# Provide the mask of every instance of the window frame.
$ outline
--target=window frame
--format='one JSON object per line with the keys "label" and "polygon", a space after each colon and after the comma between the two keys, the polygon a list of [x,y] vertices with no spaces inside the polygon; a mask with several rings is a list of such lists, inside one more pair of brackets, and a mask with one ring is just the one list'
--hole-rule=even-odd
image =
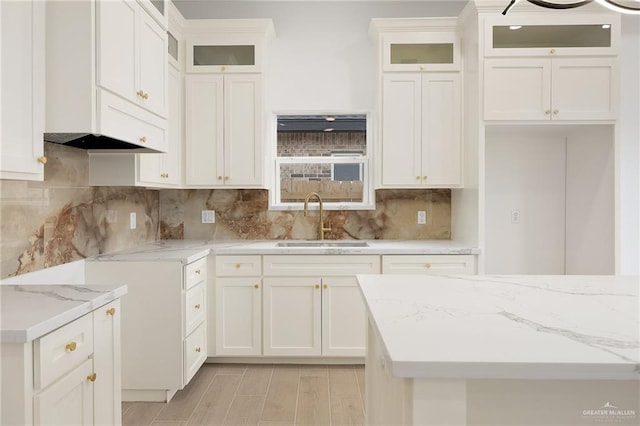
{"label": "window frame", "polygon": [[[273,126],[271,149],[271,168],[270,172],[271,185],[269,199],[269,210],[284,211],[302,211],[304,207],[304,202],[281,202],[281,187],[280,166],[284,164],[330,164],[333,179],[333,164],[360,164],[363,187],[362,202],[341,202],[323,201],[323,210],[375,210],[375,203],[372,173],[373,162],[372,153],[373,128],[372,117],[370,113],[361,111],[337,112],[333,111],[329,112],[285,112],[281,111],[273,114],[272,120]],[[316,115],[323,116],[346,115],[360,114],[366,116],[365,154],[357,153],[351,155],[342,153],[338,155],[324,156],[299,156],[277,157],[277,119],[279,115]],[[315,210],[319,209],[318,202],[309,203],[309,210]]]}

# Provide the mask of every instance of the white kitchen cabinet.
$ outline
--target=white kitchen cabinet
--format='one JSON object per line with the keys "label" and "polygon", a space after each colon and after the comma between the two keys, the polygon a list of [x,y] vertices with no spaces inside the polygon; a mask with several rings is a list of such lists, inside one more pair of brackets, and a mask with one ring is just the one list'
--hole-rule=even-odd
{"label": "white kitchen cabinet", "polygon": [[115,0],[113,1],[96,1],[97,31],[96,37],[98,42],[97,57],[97,84],[114,93],[163,117],[167,117],[167,34],[135,0]]}
{"label": "white kitchen cabinet", "polygon": [[315,256],[301,255],[275,256],[263,256],[263,354],[277,356],[364,356],[365,345],[366,317],[363,304],[355,278],[356,274],[376,274],[380,272],[380,256],[353,255],[345,256],[323,255]]}
{"label": "white kitchen cabinet", "polygon": [[128,325],[122,329],[122,398],[128,401],[169,401],[178,389],[183,389],[206,359],[206,290],[207,268],[206,257],[185,265],[178,261],[94,261],[86,263],[86,283],[97,284],[117,282],[126,282],[128,286],[127,298],[122,300],[122,311]]}
{"label": "white kitchen cabinet", "polygon": [[475,274],[476,269],[475,264],[475,256],[471,255],[382,255],[382,274],[425,274],[429,275],[438,274]]}
{"label": "white kitchen cabinet", "polygon": [[158,23],[164,30],[168,28],[169,15],[170,15],[169,11],[171,0],[138,0],[145,9]]}
{"label": "white kitchen cabinet", "polygon": [[3,389],[10,389],[4,385],[11,382],[12,394],[10,398],[3,396],[2,424],[13,425],[121,425],[121,394],[120,381],[121,375],[120,352],[120,301],[117,299],[31,342],[23,343],[6,343],[2,345],[3,363]]}
{"label": "white kitchen cabinet", "polygon": [[262,355],[262,291],[261,256],[216,256],[215,305],[215,350],[210,353],[220,356],[251,356]]}
{"label": "white kitchen cabinet", "polygon": [[126,141],[152,152],[166,152],[167,104],[167,47],[166,34],[135,0],[120,0],[114,1],[92,0],[79,2],[46,2],[46,85],[45,138],[59,139],[62,134],[67,139],[89,133]]}
{"label": "white kitchen cabinet", "polygon": [[613,120],[617,117],[618,83],[618,60],[614,57],[558,57],[550,58],[541,57],[537,58],[490,58],[484,60],[484,120],[556,120]]}
{"label": "white kitchen cabinet", "polygon": [[200,75],[187,75],[185,79],[185,136],[185,182],[187,186],[207,186],[260,187],[263,183],[263,140],[264,136],[262,78],[260,74],[204,74]]}
{"label": "white kitchen cabinet", "polygon": [[382,187],[453,187],[460,186],[462,182],[461,169],[461,94],[459,73],[385,73],[383,77],[382,102],[382,133],[380,167]]}
{"label": "white kitchen cabinet", "polygon": [[44,108],[43,96],[44,91],[45,33],[44,29],[45,19],[45,3],[37,1],[0,1],[0,101],[1,105],[0,122],[0,179],[43,180],[44,163],[47,159],[43,156]]}
{"label": "white kitchen cabinet", "polygon": [[427,71],[458,71],[460,67],[459,37],[453,32],[429,33],[403,32],[385,34],[382,39],[382,67],[384,72],[401,72],[408,71],[412,72]]}

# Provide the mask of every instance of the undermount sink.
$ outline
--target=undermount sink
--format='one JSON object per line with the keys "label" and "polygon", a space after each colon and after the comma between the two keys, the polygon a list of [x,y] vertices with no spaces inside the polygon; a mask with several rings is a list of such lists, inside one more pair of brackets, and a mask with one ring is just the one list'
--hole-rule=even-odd
{"label": "undermount sink", "polygon": [[368,247],[368,243],[360,241],[324,241],[321,240],[317,241],[287,241],[279,242],[275,245],[278,247],[301,248],[330,248],[363,247]]}

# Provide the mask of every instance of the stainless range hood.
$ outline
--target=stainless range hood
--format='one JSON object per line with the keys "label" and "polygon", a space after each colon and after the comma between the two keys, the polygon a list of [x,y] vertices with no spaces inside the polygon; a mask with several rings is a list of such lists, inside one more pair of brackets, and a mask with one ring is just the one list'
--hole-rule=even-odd
{"label": "stainless range hood", "polygon": [[161,153],[162,151],[140,146],[132,143],[98,134],[86,133],[44,133],[44,142],[55,143],[77,148],[99,152],[104,151],[111,153]]}

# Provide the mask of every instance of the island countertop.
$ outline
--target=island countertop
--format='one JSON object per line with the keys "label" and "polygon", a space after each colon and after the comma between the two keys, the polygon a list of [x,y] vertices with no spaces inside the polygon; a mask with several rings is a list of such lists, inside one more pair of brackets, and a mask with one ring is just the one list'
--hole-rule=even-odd
{"label": "island countertop", "polygon": [[114,300],[123,296],[127,293],[127,286],[120,284],[112,285],[0,285],[0,343],[24,343],[32,341]]}
{"label": "island countertop", "polygon": [[583,379],[639,380],[640,376],[639,276],[423,276],[357,275],[372,324],[381,342],[386,364],[394,377],[408,378]]}

